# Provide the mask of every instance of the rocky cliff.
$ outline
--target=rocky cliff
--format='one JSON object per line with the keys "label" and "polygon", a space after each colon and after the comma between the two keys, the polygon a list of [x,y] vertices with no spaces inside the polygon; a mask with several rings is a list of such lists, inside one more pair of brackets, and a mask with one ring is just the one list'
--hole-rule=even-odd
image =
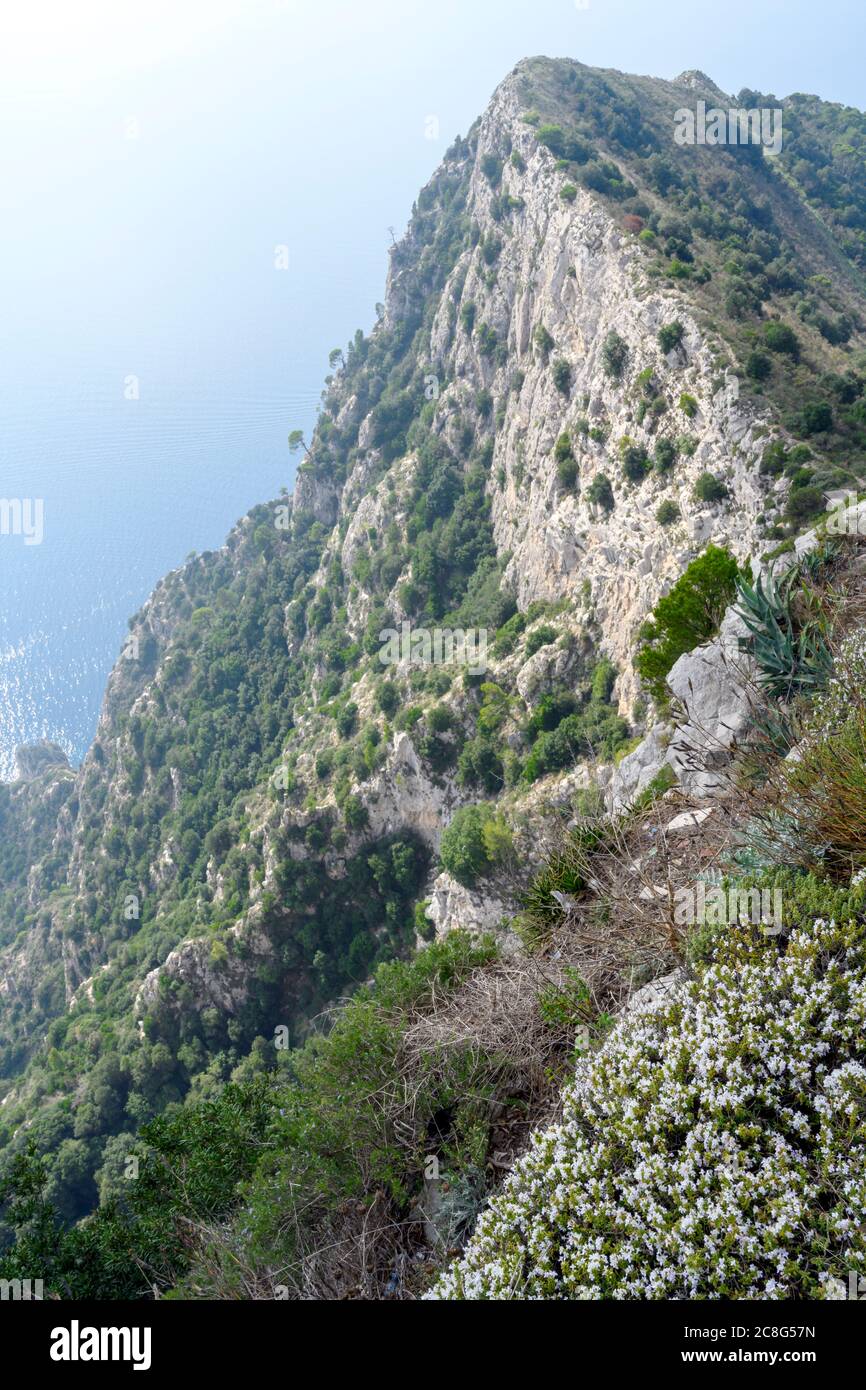
{"label": "rocky cliff", "polygon": [[[74,779],[44,751],[29,757],[1,809],[17,852],[5,860],[2,1010],[5,1139],[15,1147],[29,1127],[48,1149],[69,1144],[73,1211],[87,1209],[109,1138],[187,1096],[211,1095],[277,1027],[301,1034],[314,1015],[386,959],[457,926],[497,929],[517,949],[507,925],[527,884],[575,821],[603,803],[621,810],[669,765],[693,794],[709,791],[669,749],[690,721],[728,728],[727,695],[692,662],[670,678],[685,710],[677,726],[649,695],[635,663],[643,625],[661,598],[710,543],[743,565],[789,543],[824,510],[827,490],[859,483],[850,462],[864,435],[862,240],[855,224],[841,237],[835,223],[846,156],[817,155],[814,99],[789,98],[792,149],[775,161],[756,148],[682,147],[673,142],[674,111],[718,92],[699,72],[668,83],[539,59],[519,65],[420,195],[406,238],[394,248],[381,322],[334,357],[314,438],[304,445],[294,495],[252,509],[219,552],[198,557],[168,577],[137,616],[111,678],[94,744]],[[382,632],[484,631],[484,669],[404,654],[384,665]],[[469,867],[457,832],[443,852],[443,833],[464,809],[478,806],[487,848]]]}

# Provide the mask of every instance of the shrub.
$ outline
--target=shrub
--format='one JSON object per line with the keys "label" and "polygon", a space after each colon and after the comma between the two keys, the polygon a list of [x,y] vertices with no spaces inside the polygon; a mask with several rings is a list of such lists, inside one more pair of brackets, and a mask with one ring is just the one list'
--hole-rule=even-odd
{"label": "shrub", "polygon": [[578,189],[573,183],[566,183],[560,191],[560,198],[568,203],[573,203],[577,197]]}
{"label": "shrub", "polygon": [[547,624],[543,624],[532,632],[526,640],[525,651],[527,657],[531,657],[542,647],[555,641],[557,636],[557,630]]}
{"label": "shrub", "polygon": [[754,349],[749,355],[746,362],[746,373],[749,378],[758,381],[764,381],[772,372],[772,361],[766,353]]}
{"label": "shrub", "polygon": [[822,649],[809,654],[797,673],[808,675],[812,693],[826,681],[826,688],[811,705],[796,759],[781,763],[778,783],[779,801],[796,824],[798,845],[807,861],[849,874],[856,867],[860,890],[866,894],[866,752],[866,632],[861,627],[843,640],[833,673],[829,671],[829,654],[819,633]]}
{"label": "shrub", "polygon": [[654,462],[656,470],[661,473],[667,472],[674,466],[677,456],[677,448],[675,443],[667,438],[659,438],[654,448]]}
{"label": "shrub", "polygon": [[681,345],[684,334],[684,327],[680,321],[676,320],[660,328],[658,335],[658,343],[666,355]]}
{"label": "shrub", "polygon": [[504,819],[487,803],[459,808],[441,837],[440,858],[444,869],[466,888],[473,888],[480,877],[490,872],[493,867],[504,858],[511,844],[510,832]]}
{"label": "shrub", "polygon": [[764,448],[760,468],[760,474],[767,476],[779,476],[784,470],[788,457],[788,453],[784,444],[781,440],[774,440]]}
{"label": "shrub", "polygon": [[480,162],[481,171],[493,187],[498,187],[501,180],[503,165],[503,160],[492,153],[488,153],[483,156]]}
{"label": "shrub", "polygon": [[615,380],[621,380],[628,355],[628,345],[615,330],[611,330],[605,338],[602,349],[602,363],[605,374]]}
{"label": "shrub", "polygon": [[736,561],[726,549],[711,545],[691,563],[667,595],[660,599],[651,617],[641,630],[636,667],[653,699],[663,705],[667,698],[666,676],[680,656],[707,641],[714,635],[727,607],[734,600],[739,570]]}
{"label": "shrub", "polygon": [[546,774],[573,765],[579,758],[596,758],[606,761],[612,760],[618,749],[628,740],[630,733],[628,724],[611,708],[592,704],[584,711],[568,716],[553,730],[539,736],[525,764],[522,776],[524,781],[531,783]]}
{"label": "shrub", "polygon": [[475,786],[490,794],[500,791],[504,782],[503,762],[494,744],[489,738],[480,735],[465,743],[458,759],[458,782],[463,786]]}
{"label": "shrub", "polygon": [[720,501],[728,495],[728,491],[724,483],[709,472],[704,472],[698,478],[694,487],[694,496],[696,500],[710,504]]}
{"label": "shrub", "polygon": [[537,738],[540,733],[553,730],[569,715],[576,712],[578,708],[578,698],[570,691],[561,688],[544,694],[526,724],[526,735],[531,740]]}
{"label": "shrub", "polygon": [[698,410],[698,401],[694,396],[684,391],[679,398],[679,409],[689,418],[694,418]]}
{"label": "shrub", "polygon": [[614,508],[615,502],[612,486],[608,477],[603,473],[599,473],[593,480],[586,493],[587,499],[593,507],[600,507],[609,514]]}
{"label": "shrub", "polygon": [[672,524],[680,518],[680,510],[678,506],[670,500],[665,500],[658,508],[656,514],[656,519],[659,524],[666,527]]}
{"label": "shrub", "polygon": [[833,426],[833,414],[831,406],[826,402],[819,402],[815,403],[807,403],[804,407],[802,413],[802,433],[808,437],[818,433],[831,430]]}
{"label": "shrub", "polygon": [[215,1099],[177,1108],[176,1113],[150,1120],[130,1142],[142,1163],[138,1181],[126,1183],[123,1204],[111,1200],[85,1222],[66,1230],[60,1224],[48,1198],[48,1174],[44,1159],[31,1148],[15,1154],[0,1180],[0,1206],[6,1203],[5,1226],[18,1228],[17,1245],[0,1257],[0,1278],[30,1278],[36,1269],[53,1296],[78,1300],[151,1299],[154,1289],[167,1289],[186,1273],[191,1253],[189,1235],[193,1224],[224,1216],[236,1199],[237,1184],[250,1178],[273,1112],[270,1082],[261,1076],[243,1085],[228,1084]]}
{"label": "shrub", "polygon": [[475,333],[479,353],[483,356],[491,356],[495,353],[498,343],[497,335],[490,325],[485,322],[479,325]]}
{"label": "shrub", "polygon": [[543,360],[546,362],[552,349],[555,345],[555,341],[543,324],[538,324],[533,333],[533,340],[541,355]]}
{"label": "shrub", "polygon": [[451,709],[446,705],[438,705],[430,708],[426,716],[427,726],[431,732],[438,733],[449,731],[453,727],[454,719]]}
{"label": "shrub", "polygon": [[383,680],[378,683],[376,690],[376,698],[379,709],[389,718],[393,717],[399,708],[401,699],[399,687],[394,682]]}
{"label": "shrub", "polygon": [[564,395],[568,395],[571,389],[572,381],[572,371],[568,362],[563,359],[559,359],[554,362],[552,369],[552,375],[554,384],[559,392]]}
{"label": "shrub", "polygon": [[639,483],[645,478],[650,469],[650,461],[646,449],[626,437],[621,442],[620,451],[624,476],[632,483]]}
{"label": "shrub", "polygon": [[750,928],[729,928],[711,965],[666,1005],[620,1025],[597,1055],[579,1063],[575,1084],[565,1093],[563,1118],[556,1128],[535,1134],[530,1149],[483,1215],[463,1256],[441,1277],[428,1297],[459,1299],[819,1299],[844,1297],[849,1270],[866,1273],[866,1201],[860,1176],[866,1163],[866,1134],[860,1121],[863,1093],[862,1038],[866,1022],[866,956],[862,923],[817,921],[807,930],[797,929],[781,951]]}
{"label": "shrub", "polygon": [[555,156],[564,157],[567,146],[567,137],[563,129],[556,124],[546,123],[538,127],[537,132],[538,141],[549,149]]}
{"label": "shrub", "polygon": [[557,439],[554,449],[554,457],[558,463],[575,458],[574,457],[570,436],[567,432],[563,432]]}
{"label": "shrub", "polygon": [[354,732],[357,724],[358,707],[354,702],[349,702],[337,712],[335,719],[336,728],[342,738],[350,738]]}
{"label": "shrub", "polygon": [[790,356],[794,361],[798,361],[800,356],[800,345],[797,336],[789,326],[776,322],[765,325],[764,334],[764,341],[767,348],[773,352]]}
{"label": "shrub", "polygon": [[796,522],[806,521],[824,511],[824,494],[820,488],[813,486],[806,486],[792,490],[787,501],[786,510],[789,517]]}
{"label": "shrub", "polygon": [[563,487],[570,490],[574,488],[577,482],[578,474],[578,467],[576,462],[573,457],[559,461],[557,469],[558,479]]}
{"label": "shrub", "polygon": [[598,703],[606,703],[610,700],[617,674],[614,664],[606,657],[601,657],[593,669],[590,688],[591,692],[590,699]]}

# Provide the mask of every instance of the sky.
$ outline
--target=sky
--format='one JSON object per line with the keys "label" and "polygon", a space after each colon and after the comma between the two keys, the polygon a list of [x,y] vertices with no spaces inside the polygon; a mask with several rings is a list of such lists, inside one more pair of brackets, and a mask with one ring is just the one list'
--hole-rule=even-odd
{"label": "sky", "polygon": [[160,575],[197,550],[215,547],[246,509],[292,483],[289,430],[312,427],[330,350],[372,325],[383,290],[391,233],[404,230],[415,197],[456,135],[465,132],[518,59],[539,53],[667,77],[697,66],[732,93],[747,85],[780,96],[799,89],[866,108],[866,7],[861,0],[736,0],[705,6],[645,0],[321,0],[31,0],[15,7],[7,0],[0,26],[0,497],[45,497],[45,540],[29,550],[0,536],[0,777],[13,742],[32,736],[56,736],[80,757],[94,727],[102,686],[127,624]]}

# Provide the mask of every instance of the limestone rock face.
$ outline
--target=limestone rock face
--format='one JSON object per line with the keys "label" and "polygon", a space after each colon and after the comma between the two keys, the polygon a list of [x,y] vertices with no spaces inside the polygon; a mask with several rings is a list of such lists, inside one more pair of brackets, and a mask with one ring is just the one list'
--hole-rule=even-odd
{"label": "limestone rock face", "polygon": [[407,733],[398,733],[383,770],[367,783],[356,789],[363,797],[369,816],[369,832],[375,837],[386,836],[405,828],[411,828],[432,848],[437,850],[442,830],[459,799],[448,782],[434,783],[427,773]]}
{"label": "limestone rock face", "polygon": [[607,810],[617,815],[632,805],[671,760],[670,742],[673,727],[665,722],[654,726],[636,748],[624,758],[613,771],[606,793]]}
{"label": "limestone rock face", "polygon": [[[618,692],[623,713],[639,692],[632,665],[635,630],[662,594],[709,538],[724,541],[742,560],[756,549],[763,488],[757,469],[768,435],[768,421],[740,401],[737,377],[723,370],[681,293],[656,287],[644,274],[639,247],[585,189],[569,204],[561,199],[562,174],[523,122],[513,86],[504,83],[481,122],[477,160],[470,187],[470,212],[483,237],[501,237],[494,283],[478,248],[462,254],[431,329],[430,364],[443,364],[450,381],[439,402],[437,420],[450,406],[466,410],[476,391],[487,390],[505,406],[494,440],[490,492],[497,548],[510,556],[505,576],[523,608],[534,600],[560,601],[589,586],[605,649],[621,672]],[[624,435],[652,451],[655,437],[635,420],[634,381],[647,367],[669,406],[662,433],[693,435],[694,454],[680,458],[670,476],[653,475],[637,487],[622,479],[617,449]],[[500,155],[508,144],[525,160],[525,171],[505,162],[501,192],[523,202],[510,235],[500,236],[493,190],[480,168],[485,155]],[[487,324],[507,351],[503,366],[481,352],[477,336],[453,330],[455,304],[458,312],[474,305],[475,321]],[[579,482],[576,493],[560,486],[553,450],[562,432],[569,432],[578,452]],[[696,478],[707,470],[724,479],[731,495],[725,506],[707,506],[692,497]],[[605,372],[602,348],[612,330],[628,345],[627,365],[619,382]],[[613,482],[616,506],[608,516],[588,503],[585,493],[600,472]],[[681,347],[666,355],[656,341],[659,329],[676,318],[685,328]],[[667,498],[680,506],[681,522],[666,529],[655,520],[658,505]],[[571,366],[571,384],[564,395],[554,383],[549,358],[562,358]],[[538,349],[534,335],[542,326],[555,342],[548,356]],[[683,392],[697,400],[697,413],[690,419],[679,408]],[[602,430],[604,438],[590,439],[582,422]]]}
{"label": "limestone rock face", "polygon": [[754,714],[756,692],[754,663],[740,651],[740,640],[748,631],[734,609],[728,611],[716,639],[681,657],[668,675],[668,684],[683,712],[675,734],[671,741],[670,761],[681,785],[695,796],[705,796],[721,790],[726,785],[725,770],[730,764],[732,753],[748,729]]}
{"label": "limestone rock face", "polygon": [[[497,554],[506,560],[504,580],[522,609],[539,600],[584,610],[598,650],[610,657],[619,672],[614,694],[621,714],[630,720],[641,691],[633,664],[637,632],[652,608],[709,540],[728,546],[740,561],[756,554],[762,544],[759,520],[767,483],[759,474],[760,457],[776,430],[772,418],[740,399],[738,381],[724,347],[701,329],[685,291],[660,286],[645,274],[642,248],[585,188],[570,203],[561,198],[562,172],[525,122],[515,82],[505,80],[482,118],[468,186],[466,215],[478,232],[451,271],[419,352],[419,369],[436,387],[431,429],[453,446],[460,422],[468,422],[491,451],[487,488]],[[417,457],[411,452],[383,470],[373,414],[360,421],[357,460],[342,493],[337,527],[319,575],[337,554],[344,573],[355,575],[366,551],[374,553],[389,528],[403,532]],[[642,792],[666,762],[702,791],[701,779],[690,770],[688,746],[706,719],[716,740],[739,715],[728,703],[714,648],[677,673],[694,709],[678,753],[672,747],[673,728],[658,728],[616,768],[593,772],[611,809],[621,809]],[[405,738],[372,781],[357,789],[377,833],[413,827],[435,848],[442,816],[473,793],[429,778]],[[544,646],[512,674],[519,697],[532,705],[546,688],[575,680],[572,653],[555,641]],[[629,484],[622,473],[618,446],[626,436],[651,454],[660,435],[692,441],[669,473],[652,472],[640,485]],[[395,256],[384,306],[383,327],[398,325],[408,304],[406,273]],[[636,380],[648,370],[667,408],[659,423],[637,420]],[[346,610],[352,635],[361,635],[377,596],[361,577],[350,593]],[[575,488],[565,488],[559,479],[554,449],[563,432],[572,440],[579,471]],[[707,471],[724,480],[729,494],[722,504],[695,501],[695,480]],[[604,343],[615,331],[629,352],[620,380],[605,369]],[[587,501],[588,488],[601,473],[611,479],[615,504],[609,513]],[[666,354],[658,343],[659,329],[675,320],[683,327],[681,346]],[[407,571],[390,577],[389,607],[398,614]],[[661,501],[675,502],[681,518],[665,527],[655,518]],[[551,366],[559,358],[570,365],[568,388],[558,389]],[[484,170],[489,155],[503,163],[501,182],[495,189]],[[495,335],[495,352],[466,323],[470,320]],[[495,402],[495,423],[477,405],[483,394]],[[491,241],[498,247],[493,270],[482,249]],[[537,345],[542,328],[554,345],[546,352]],[[503,198],[515,208],[505,222],[500,214]],[[683,74],[684,91],[701,77]],[[682,408],[684,394],[696,403]]]}
{"label": "limestone rock face", "polygon": [[[225,1014],[234,1014],[244,1006],[254,985],[256,965],[272,960],[273,946],[261,929],[254,910],[227,934],[226,949],[216,952],[211,938],[192,939],[183,943],[169,954],[161,965],[148,973],[138,991],[134,1003],[134,1013],[140,1019],[159,1001],[161,977],[190,987],[199,1008],[213,1007]],[[243,955],[235,954],[234,946],[243,935]]]}
{"label": "limestone rock face", "polygon": [[461,885],[447,872],[443,872],[434,880],[431,899],[426,914],[435,927],[437,937],[441,938],[450,931],[459,928],[478,933],[495,930],[509,914],[509,908],[500,898],[483,891],[473,891]]}

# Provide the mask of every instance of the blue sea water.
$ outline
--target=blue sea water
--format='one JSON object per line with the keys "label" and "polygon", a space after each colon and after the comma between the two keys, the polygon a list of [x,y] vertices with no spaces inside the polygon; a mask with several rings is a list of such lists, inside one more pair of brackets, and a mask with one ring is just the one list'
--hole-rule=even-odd
{"label": "blue sea water", "polygon": [[227,365],[224,376],[198,379],[174,361],[138,362],[139,399],[124,396],[131,387],[112,361],[80,363],[75,371],[22,381],[4,402],[0,443],[0,497],[40,500],[44,516],[41,544],[27,544],[24,535],[0,534],[0,777],[11,777],[14,746],[39,737],[54,738],[78,761],[92,737],[106,675],[118,653],[127,622],[161,575],[181,562],[189,552],[219,546],[232,522],[255,502],[274,495],[292,480],[286,441],[288,423],[314,415],[314,399],[266,381],[254,359]]}

